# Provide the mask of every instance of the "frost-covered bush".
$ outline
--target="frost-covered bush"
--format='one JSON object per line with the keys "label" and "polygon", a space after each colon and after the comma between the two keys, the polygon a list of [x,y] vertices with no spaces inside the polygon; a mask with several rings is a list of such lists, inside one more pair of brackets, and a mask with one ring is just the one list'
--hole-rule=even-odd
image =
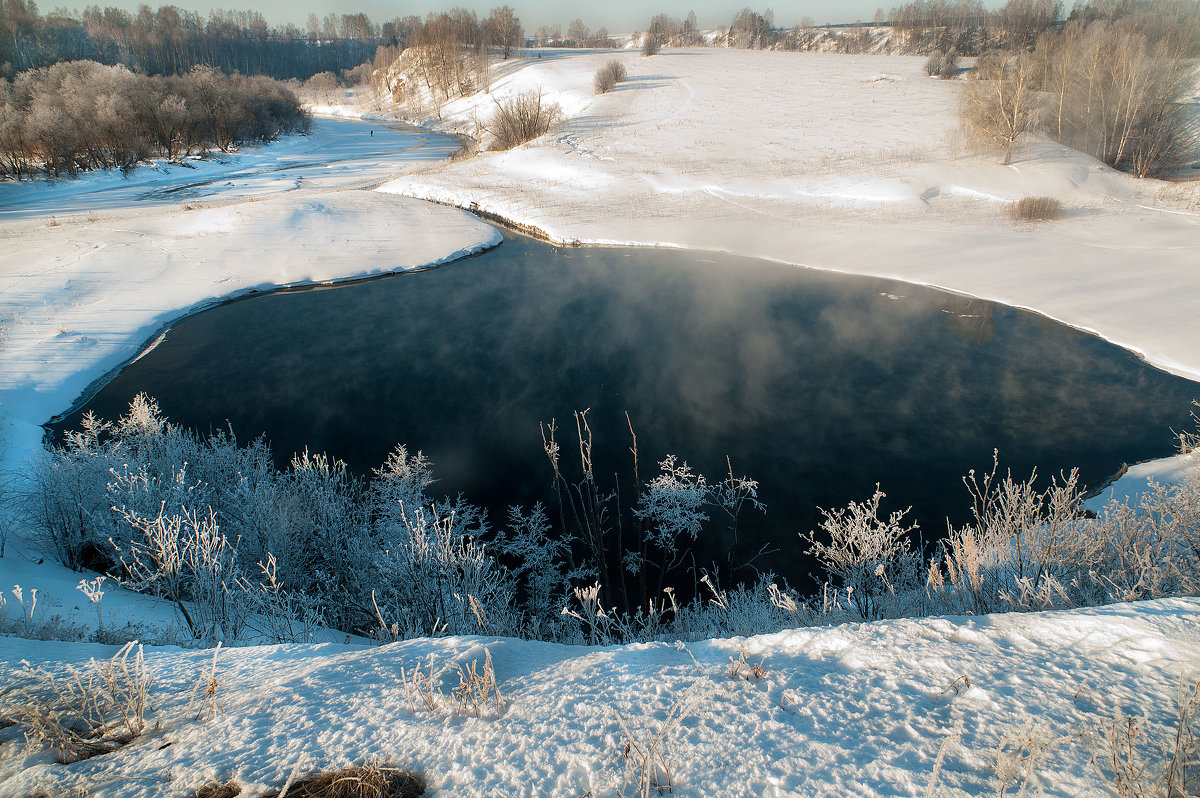
{"label": "frost-covered bush", "polygon": [[574,559],[568,542],[555,535],[544,507],[539,503],[527,514],[518,507],[510,507],[507,526],[498,533],[495,543],[496,550],[512,563],[510,574],[518,584],[524,608],[535,637],[560,636],[553,630],[563,625],[561,610],[569,604],[573,584],[579,582],[584,576],[583,568],[572,565]]}
{"label": "frost-covered bush", "polygon": [[45,453],[25,497],[28,519],[68,566],[100,568],[127,586],[173,601],[197,642],[310,641],[322,626],[389,639],[422,635],[486,633],[581,643],[614,643],[758,634],[790,627],[895,616],[1047,609],[1200,593],[1200,468],[1194,465],[1172,484],[1153,484],[1136,500],[1111,504],[1094,518],[1083,514],[1075,471],[1039,488],[1035,473],[1024,482],[999,473],[998,459],[989,473],[964,478],[972,504],[972,522],[951,530],[930,559],[913,547],[904,511],[881,515],[882,493],[824,513],[819,529],[804,536],[829,577],[818,596],[801,596],[763,573],[739,584],[734,549],[708,573],[695,567],[696,539],[716,533],[736,542],[739,516],[747,510],[763,511],[754,480],[733,475],[714,483],[671,454],[659,462],[659,472],[630,491],[601,487],[594,474],[586,413],[577,415],[579,477],[566,477],[552,423],[544,432],[556,497],[549,507],[510,508],[506,523],[493,533],[482,510],[464,501],[431,498],[434,465],[398,446],[368,482],[358,479],[338,460],[304,451],[280,471],[262,440],[240,445],[230,432],[201,437],[169,424],[149,398],[141,396],[112,424],[86,416],[82,428]]}
{"label": "frost-covered bush", "polygon": [[627,69],[621,60],[613,59],[596,71],[593,82],[595,93],[600,94],[606,93],[614,89],[617,83],[624,81],[627,77]]}
{"label": "frost-covered bush", "polygon": [[81,430],[68,433],[64,445],[48,452],[35,463],[30,490],[25,497],[24,510],[30,526],[52,545],[54,553],[64,565],[78,571],[88,567],[104,567],[111,564],[111,550],[107,543],[109,537],[118,534],[116,522],[111,513],[107,490],[110,469],[119,465],[120,443],[104,439],[112,427],[89,413],[83,417]]}
{"label": "frost-covered bush", "polygon": [[1190,468],[1177,483],[1166,485],[1154,483],[1135,501],[1110,502],[1097,517],[1085,517],[1080,508],[1082,495],[1075,471],[1053,481],[1044,489],[1036,488],[1036,471],[1028,480],[998,479],[995,466],[990,474],[978,479],[973,472],[965,481],[974,499],[974,523],[952,530],[941,546],[940,556],[930,567],[927,591],[935,611],[983,613],[1013,609],[1032,610],[1098,605],[1112,602],[1198,594],[1200,584],[1200,469]]}
{"label": "frost-covered bush", "polygon": [[222,534],[211,508],[206,517],[182,507],[179,512],[166,515],[161,510],[155,518],[149,518],[125,511],[122,515],[136,533],[126,550],[120,552],[125,585],[132,589],[164,597],[176,602],[194,638],[210,646],[220,641],[236,641],[242,638],[252,607],[243,584],[236,543]]}
{"label": "frost-covered bush", "polygon": [[[994,457],[992,472],[981,476],[973,470],[963,480],[972,499],[973,523],[951,531],[942,544],[941,563],[958,611],[989,612],[1000,608],[1004,591],[1014,591],[1023,580],[1035,591],[1088,565],[1094,558],[1089,537],[1082,533],[1078,510],[1081,497],[1077,470],[1052,482],[1044,491],[1036,488],[1036,471],[1025,481],[1014,480],[1011,473],[998,477],[998,457]],[[931,569],[932,589],[941,589],[941,569]]]}
{"label": "frost-covered bush", "polygon": [[935,50],[927,59],[924,64],[924,68],[925,74],[932,77],[940,75],[945,63],[945,56],[943,52],[939,50]]}
{"label": "frost-covered bush", "polygon": [[885,495],[877,486],[873,496],[865,502],[850,502],[847,507],[831,510],[823,509],[819,530],[804,536],[810,544],[808,551],[820,561],[827,573],[836,578],[851,604],[863,619],[873,619],[900,614],[899,601],[920,586],[921,555],[913,550],[909,538],[916,526],[906,526],[903,519],[909,510],[895,511],[885,518],[879,516],[880,504]]}
{"label": "frost-covered bush", "polygon": [[374,553],[372,580],[377,584],[371,597],[378,614],[379,626],[393,637],[403,638],[447,634],[481,634],[514,635],[520,632],[520,619],[514,611],[515,584],[509,575],[487,552],[485,547],[453,511],[439,517],[434,510],[418,510],[403,515],[403,530],[385,549]]}
{"label": "frost-covered bush", "polygon": [[957,76],[959,57],[956,49],[952,47],[947,51],[935,50],[928,58],[924,65],[924,72],[931,77],[935,76],[944,79],[951,79]]}

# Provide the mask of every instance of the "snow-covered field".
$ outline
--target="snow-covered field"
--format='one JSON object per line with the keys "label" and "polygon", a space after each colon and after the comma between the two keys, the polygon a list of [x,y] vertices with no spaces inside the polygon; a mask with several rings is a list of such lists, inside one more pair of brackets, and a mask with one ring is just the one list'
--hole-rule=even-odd
{"label": "snow-covered field", "polygon": [[[1200,181],[1176,184],[1134,179],[1053,142],[1033,138],[1017,152],[1012,167],[1001,166],[999,152],[977,152],[963,143],[956,117],[958,84],[925,77],[922,58],[720,50],[668,51],[648,59],[633,53],[573,55],[553,52],[502,78],[490,93],[449,103],[437,128],[469,131],[509,94],[534,90],[561,107],[567,119],[544,138],[506,153],[492,153],[389,183],[380,190],[480,208],[540,229],[562,241],[617,242],[724,250],[802,265],[930,284],[1036,311],[1111,340],[1182,376],[1200,377]],[[1065,218],[1052,224],[1014,224],[1008,217],[1008,204],[1025,195],[1055,196],[1067,207]],[[607,95],[593,96],[592,75],[613,56],[625,62],[630,78]]]}
{"label": "snow-covered field", "polygon": [[[533,145],[430,168],[455,147],[444,137],[391,131],[378,122],[319,119],[313,136],[187,168],[169,166],[45,185],[0,184],[0,397],[9,454],[19,458],[38,447],[41,423],[70,404],[88,384],[128,358],[167,321],[228,296],[271,287],[338,280],[432,264],[496,243],[497,232],[463,212],[398,195],[472,205],[539,228],[559,239],[721,249],[804,265],[925,282],[1030,308],[1110,338],[1177,373],[1200,377],[1200,185],[1134,181],[1052,143],[1031,141],[1010,169],[955,143],[955,85],[924,78],[920,59],[700,50],[642,58],[633,53],[546,55],[520,70],[508,63],[495,95],[540,88],[569,118]],[[636,774],[622,758],[628,731],[653,735],[675,707],[682,714],[663,751],[679,796],[972,796],[1019,792],[1057,796],[1109,796],[1102,735],[1118,710],[1149,718],[1152,742],[1165,733],[1180,679],[1200,679],[1200,599],[1177,599],[1064,612],[876,622],[681,645],[658,643],[602,648],[476,638],[407,641],[378,648],[344,643],[221,650],[215,718],[197,721],[188,699],[213,652],[149,648],[152,732],[114,753],[66,766],[20,750],[17,728],[0,731],[0,794],[190,795],[207,779],[237,779],[253,796],[294,774],[379,759],[423,773],[436,795],[632,796]],[[507,708],[497,718],[414,712],[399,674],[433,658],[440,667],[477,661],[490,651]],[[100,623],[67,570],[10,556],[0,562],[10,624],[22,611],[8,585],[40,588],[43,612],[87,631]],[[22,658],[55,669],[113,655],[113,646],[0,638],[0,672],[11,673]],[[177,626],[172,607],[109,586],[101,608],[107,629],[142,625],[148,640]],[[1008,221],[1005,203],[1027,194],[1056,196],[1069,207],[1065,220],[1032,226]],[[469,132],[494,101],[483,95],[446,106],[441,127]],[[592,97],[591,74],[611,56],[626,60],[631,79],[604,97]],[[1129,495],[1147,478],[1191,465],[1180,461],[1133,469],[1113,490]],[[766,671],[760,681],[730,677],[730,661],[742,652]]]}

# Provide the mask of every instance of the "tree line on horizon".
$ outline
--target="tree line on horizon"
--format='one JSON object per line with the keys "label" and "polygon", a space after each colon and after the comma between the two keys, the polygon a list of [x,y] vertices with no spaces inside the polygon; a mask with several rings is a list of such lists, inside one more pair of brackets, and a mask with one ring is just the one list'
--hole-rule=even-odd
{"label": "tree line on horizon", "polygon": [[74,61],[22,72],[14,82],[0,81],[0,175],[18,179],[41,174],[52,177],[71,176],[92,169],[131,169],[138,163],[153,157],[175,158],[216,147],[223,152],[244,144],[270,141],[280,136],[307,129],[310,120],[294,93],[278,81],[262,76],[227,75],[209,66],[196,66],[183,75],[149,76],[135,73],[123,66],[109,66],[90,61]]}

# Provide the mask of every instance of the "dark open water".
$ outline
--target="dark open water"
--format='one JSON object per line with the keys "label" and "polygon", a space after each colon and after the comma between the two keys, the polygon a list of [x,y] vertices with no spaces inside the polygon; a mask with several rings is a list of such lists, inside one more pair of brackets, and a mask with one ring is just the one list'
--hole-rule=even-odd
{"label": "dark open water", "polygon": [[598,474],[620,472],[624,491],[630,477],[626,410],[638,435],[643,480],[665,453],[675,453],[713,481],[724,476],[728,454],[736,471],[758,478],[769,514],[746,525],[748,550],[767,540],[783,550],[768,565],[794,580],[812,569],[800,554],[797,532],[815,525],[816,509],[868,497],[879,481],[895,508],[910,505],[929,538],[943,534],[947,516],[961,523],[970,504],[959,478],[970,468],[989,469],[994,447],[1015,473],[1052,473],[1078,465],[1087,484],[1095,486],[1125,463],[1171,453],[1171,428],[1185,425],[1198,385],[1160,372],[1101,340],[1021,311],[905,284],[826,273],[731,256],[683,251],[612,248],[563,249],[511,236],[498,249],[439,269],[323,290],[285,292],[227,304],[181,321],[155,350],[122,371],[86,407],[113,419],[139,390],[155,397],[170,420],[203,430],[230,424],[242,440],[265,433],[282,465],[304,445],[342,458],[364,476],[399,442],[424,451],[436,464],[438,493],[464,495],[502,518],[503,507],[546,499],[551,472],[542,448],[538,422],[558,418],[564,452],[574,452],[572,410],[587,408],[596,439]]}

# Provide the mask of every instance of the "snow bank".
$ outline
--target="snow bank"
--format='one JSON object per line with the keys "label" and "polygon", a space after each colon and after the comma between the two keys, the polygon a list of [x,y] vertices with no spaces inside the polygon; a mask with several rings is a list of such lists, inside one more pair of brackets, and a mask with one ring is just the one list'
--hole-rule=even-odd
{"label": "snow bank", "polygon": [[461,210],[355,189],[442,158],[458,146],[443,135],[400,133],[360,122],[317,120],[312,137],[297,137],[226,160],[202,162],[193,169],[169,165],[135,171],[128,181],[116,174],[94,174],[75,181],[0,184],[0,297],[0,415],[11,458],[20,458],[40,447],[40,424],[68,408],[90,383],[127,360],[168,322],[230,296],[285,286],[324,283],[439,264],[499,243],[497,231]]}
{"label": "snow bank", "polygon": [[[1187,377],[1200,378],[1200,283],[1195,270],[1200,244],[1200,183],[1175,184],[1133,179],[1053,142],[1031,139],[1010,167],[999,166],[999,154],[974,152],[962,144],[956,114],[958,85],[925,77],[922,58],[720,50],[667,51],[649,59],[633,53],[571,54],[561,50],[509,73],[487,94],[448,103],[435,127],[473,132],[495,101],[534,88],[562,107],[569,118],[547,136],[507,153],[490,153],[391,182],[379,190],[482,209],[543,230],[557,240],[678,246],[728,251],[806,266],[893,278],[944,288],[1034,310],[1122,345],[1162,368]],[[1008,219],[1008,205],[1026,194],[1056,196],[1067,208],[1064,220],[1050,224],[1017,224]],[[613,56],[624,61],[630,77],[609,94],[592,96],[591,76]]]}
{"label": "snow bank", "polygon": [[[208,779],[237,779],[251,796],[281,785],[295,771],[305,773],[379,758],[425,775],[434,795],[477,796],[615,795],[634,795],[622,756],[626,740],[621,720],[635,736],[656,732],[674,706],[682,710],[682,723],[666,738],[665,757],[678,795],[795,796],[924,796],[940,750],[945,746],[936,795],[971,796],[996,792],[997,747],[1027,733],[1046,747],[1028,790],[1049,796],[1107,796],[1106,776],[1088,758],[1102,750],[1096,734],[1117,710],[1151,719],[1154,737],[1169,718],[1180,676],[1195,678],[1200,657],[1199,599],[1175,599],[1068,612],[877,622],[689,644],[656,643],[607,648],[582,648],[507,639],[463,638],[407,641],[377,648],[333,644],[237,649],[219,652],[216,718],[205,723],[183,714],[192,688],[214,655],[211,651],[148,650],[153,732],[114,753],[71,765],[47,764],[44,757],[17,758],[24,768],[0,784],[0,796],[23,796],[38,788],[64,794],[78,788],[96,796],[187,796]],[[400,674],[434,657],[437,664],[454,665],[481,660],[489,650],[507,707],[501,717],[443,716],[411,709]],[[0,669],[13,669],[21,657],[56,668],[112,655],[113,647],[10,640],[0,655]],[[767,672],[761,682],[730,677],[730,662],[742,652]],[[1016,757],[1008,791],[1016,793],[1023,769]]]}

